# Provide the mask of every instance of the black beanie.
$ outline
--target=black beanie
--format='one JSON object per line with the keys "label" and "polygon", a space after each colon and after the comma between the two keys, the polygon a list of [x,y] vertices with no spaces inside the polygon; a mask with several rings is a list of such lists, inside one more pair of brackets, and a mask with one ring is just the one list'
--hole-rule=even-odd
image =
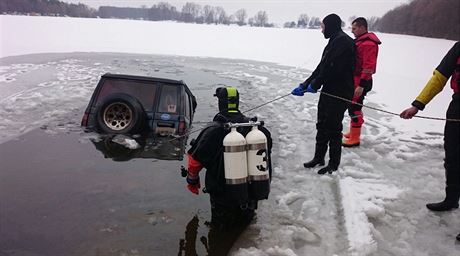
{"label": "black beanie", "polygon": [[324,25],[324,36],[325,38],[329,38],[334,35],[338,32],[341,31],[341,26],[342,22],[339,16],[335,14],[329,14],[324,18],[322,22]]}

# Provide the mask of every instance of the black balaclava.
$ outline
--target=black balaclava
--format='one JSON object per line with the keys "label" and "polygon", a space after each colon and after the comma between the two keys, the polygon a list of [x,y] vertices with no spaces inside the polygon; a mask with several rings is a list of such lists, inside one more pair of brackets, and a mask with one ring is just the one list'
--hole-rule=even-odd
{"label": "black balaclava", "polygon": [[221,87],[217,88],[214,95],[218,98],[219,111],[222,112],[230,112],[230,113],[234,112],[238,112],[239,102],[239,94],[236,88],[232,87]]}
{"label": "black balaclava", "polygon": [[324,18],[322,22],[324,25],[324,30],[323,30],[325,39],[326,38],[329,38],[334,35],[338,32],[342,30],[341,27],[342,22],[339,16],[335,14],[329,14]]}

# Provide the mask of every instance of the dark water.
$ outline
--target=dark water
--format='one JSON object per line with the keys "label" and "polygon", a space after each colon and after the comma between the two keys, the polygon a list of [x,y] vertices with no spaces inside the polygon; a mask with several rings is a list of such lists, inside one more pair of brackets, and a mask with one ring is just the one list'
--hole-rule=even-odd
{"label": "dark water", "polygon": [[[185,235],[186,224],[195,216],[204,220],[209,219],[208,202],[206,196],[192,196],[185,188],[184,181],[179,174],[180,161],[166,161],[147,159],[137,159],[126,162],[115,162],[102,156],[91,143],[81,143],[81,135],[77,133],[54,136],[47,135],[40,130],[36,130],[18,139],[2,144],[0,148],[0,154],[2,158],[0,178],[1,252],[7,255],[118,255],[122,253],[129,255],[143,255],[148,252],[158,255],[175,255],[179,250],[180,239]],[[202,230],[203,236],[207,230]]]}
{"label": "dark water", "polygon": [[[195,196],[186,189],[185,181],[180,175],[179,169],[186,161],[169,161],[153,159],[134,159],[127,161],[113,161],[98,150],[77,126],[87,100],[72,105],[71,121],[65,120],[69,117],[61,117],[16,138],[0,144],[0,255],[50,256],[75,255],[196,255],[206,255],[211,248],[220,248],[219,254],[226,254],[239,234],[220,234],[212,231],[205,223],[210,220],[209,200],[208,195],[202,194]],[[184,80],[191,87],[199,102],[195,119],[197,123],[193,129],[197,129],[203,126],[199,121],[209,121],[215,112],[212,85],[218,83],[230,83],[225,79],[219,78],[214,73],[198,68],[192,68],[177,64],[167,58],[149,57],[150,62],[141,65],[130,56],[105,55],[101,56],[87,55],[69,57],[90,63],[98,61],[111,68],[107,71],[130,74],[139,74],[143,67],[150,67],[144,74]],[[56,61],[68,57],[63,55],[38,55],[4,59],[2,64]],[[17,76],[18,80],[8,85],[12,93],[16,93],[14,85],[25,88],[34,81],[35,71],[28,75]],[[39,83],[51,78],[53,74],[41,74]],[[148,65],[159,62],[163,64],[156,68]],[[52,72],[53,68],[48,66],[43,72]]]}
{"label": "dark water", "polygon": [[[41,101],[33,110],[28,106],[16,105],[3,112],[10,120],[10,126],[2,131],[0,149],[0,256],[90,256],[121,255],[125,256],[158,255],[225,255],[235,242],[241,244],[241,230],[222,233],[210,229],[206,223],[210,221],[209,196],[202,193],[198,196],[192,194],[186,189],[185,180],[180,175],[179,169],[181,165],[186,166],[186,159],[179,161],[169,161],[150,158],[138,158],[125,161],[114,161],[103,154],[79,128],[80,120],[98,77],[106,72],[153,76],[184,80],[197,98],[198,103],[192,131],[198,130],[213,117],[217,110],[216,101],[212,96],[217,86],[230,85],[249,91],[252,85],[250,81],[229,79],[218,74],[232,69],[245,70],[245,66],[240,66],[241,61],[226,60],[143,55],[74,53],[70,54],[48,54],[28,55],[1,59],[2,65],[28,63],[44,65],[29,72],[19,71],[14,77],[15,81],[3,85],[4,89],[0,95],[4,98],[28,89],[52,96],[55,91],[66,87],[70,91],[83,95],[75,100],[62,100],[58,97]],[[56,108],[67,113],[37,124],[42,116],[52,116]],[[245,109],[261,102],[243,101]],[[56,80],[56,76],[76,76],[72,79]],[[44,82],[49,82],[48,86],[36,86]],[[22,132],[24,124],[30,132]],[[196,131],[189,139],[198,136]],[[73,60],[66,65],[68,59]]]}

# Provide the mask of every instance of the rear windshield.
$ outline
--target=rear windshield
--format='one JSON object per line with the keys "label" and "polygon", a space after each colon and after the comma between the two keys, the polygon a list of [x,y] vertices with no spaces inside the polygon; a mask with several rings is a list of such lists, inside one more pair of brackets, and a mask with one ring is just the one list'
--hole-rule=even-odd
{"label": "rear windshield", "polygon": [[115,93],[125,93],[130,95],[138,99],[143,106],[145,110],[151,109],[159,86],[152,83],[129,80],[120,80],[106,79],[98,95],[97,102],[99,102],[110,94]]}
{"label": "rear windshield", "polygon": [[160,99],[159,110],[159,112],[172,113],[176,113],[179,111],[178,106],[178,96],[177,98],[178,90],[179,86],[163,85],[162,91]]}

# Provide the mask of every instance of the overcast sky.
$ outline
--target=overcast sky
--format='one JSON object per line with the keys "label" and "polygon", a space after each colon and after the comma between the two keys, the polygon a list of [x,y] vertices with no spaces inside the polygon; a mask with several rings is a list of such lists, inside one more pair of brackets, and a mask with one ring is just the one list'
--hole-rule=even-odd
{"label": "overcast sky", "polygon": [[[337,13],[344,21],[348,22],[348,18],[354,15],[367,17],[376,16],[380,17],[388,11],[402,4],[410,2],[407,0],[191,0],[187,1],[179,0],[165,0],[162,2],[167,2],[177,7],[179,11],[186,2],[193,2],[203,6],[206,5],[219,6],[223,7],[228,14],[232,14],[238,9],[243,8],[247,10],[249,17],[253,17],[258,11],[262,10],[268,13],[269,22],[281,24],[287,21],[292,21],[297,19],[301,13],[306,13],[309,17],[316,16],[321,18],[330,13]],[[149,0],[62,0],[65,2],[78,3],[82,3],[94,8],[104,5],[119,6],[140,7],[144,5],[149,7],[161,1]]]}

